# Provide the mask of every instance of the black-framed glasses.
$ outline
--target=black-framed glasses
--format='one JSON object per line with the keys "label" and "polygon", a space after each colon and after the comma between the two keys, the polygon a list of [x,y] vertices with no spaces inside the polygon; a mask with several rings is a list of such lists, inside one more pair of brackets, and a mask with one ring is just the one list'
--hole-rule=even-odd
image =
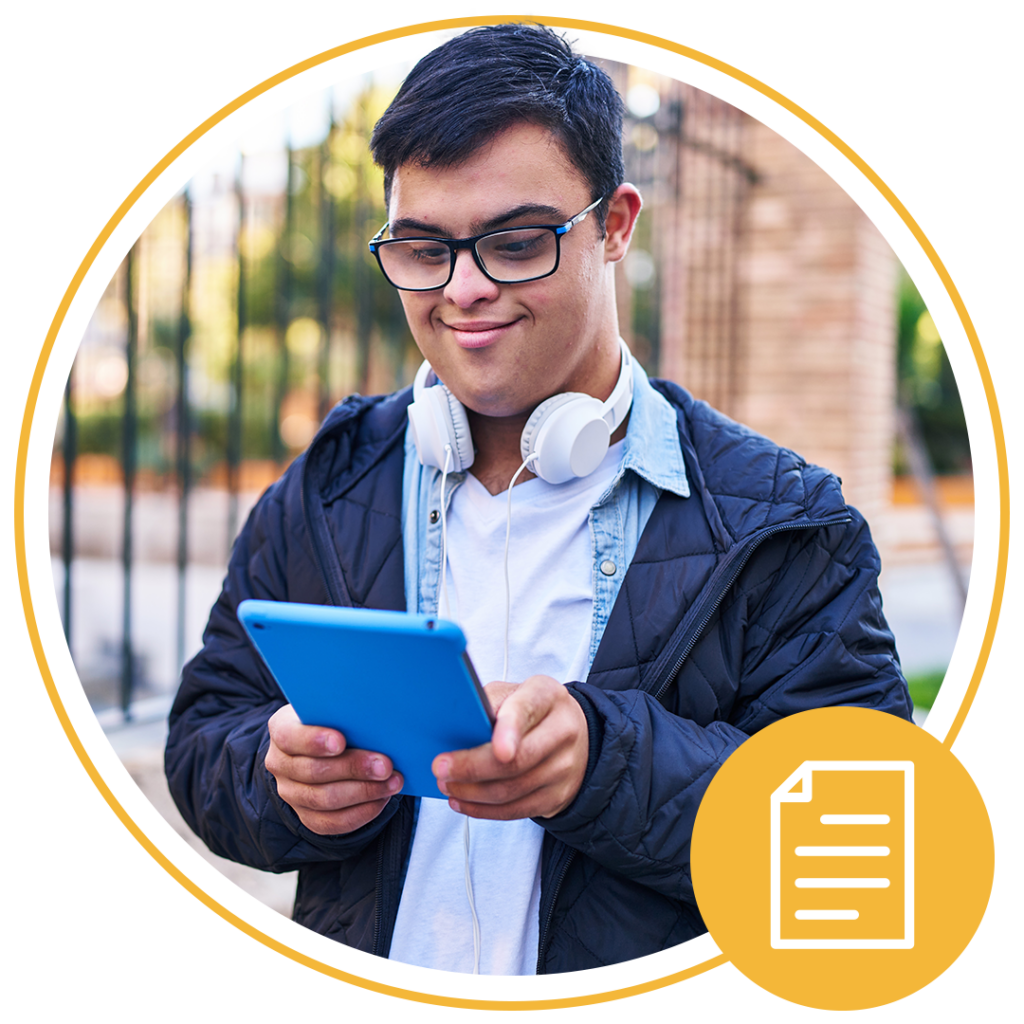
{"label": "black-framed glasses", "polygon": [[453,277],[458,250],[469,248],[480,271],[493,282],[500,284],[524,283],[553,275],[559,266],[561,237],[586,218],[603,200],[603,196],[562,225],[529,225],[491,231],[464,239],[429,237],[406,237],[381,239],[388,227],[387,222],[368,244],[388,282],[400,290],[427,291],[445,287]]}

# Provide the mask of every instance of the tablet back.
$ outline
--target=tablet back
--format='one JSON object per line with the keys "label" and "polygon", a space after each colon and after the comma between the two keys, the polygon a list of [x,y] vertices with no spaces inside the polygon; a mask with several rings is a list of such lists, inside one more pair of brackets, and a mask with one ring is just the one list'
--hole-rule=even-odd
{"label": "tablet back", "polygon": [[493,718],[487,701],[465,652],[466,640],[459,626],[444,620],[399,612],[249,600],[238,605],[238,618],[302,722],[337,729],[345,735],[348,746],[376,751],[387,755],[404,778],[403,794],[443,798],[429,765],[439,753],[473,747],[490,741]]}

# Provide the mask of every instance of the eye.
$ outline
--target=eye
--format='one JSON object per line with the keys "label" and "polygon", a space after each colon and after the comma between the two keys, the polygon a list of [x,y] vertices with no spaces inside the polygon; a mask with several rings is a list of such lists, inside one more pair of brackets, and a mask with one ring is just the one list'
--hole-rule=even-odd
{"label": "eye", "polygon": [[554,245],[554,235],[546,229],[530,229],[528,230],[503,232],[483,240],[482,244],[485,248],[487,257],[510,262],[516,262],[535,259],[549,252]]}
{"label": "eye", "polygon": [[432,240],[413,240],[413,241],[395,243],[391,247],[393,251],[391,255],[398,256],[406,260],[427,264],[435,264],[449,261],[449,248]]}

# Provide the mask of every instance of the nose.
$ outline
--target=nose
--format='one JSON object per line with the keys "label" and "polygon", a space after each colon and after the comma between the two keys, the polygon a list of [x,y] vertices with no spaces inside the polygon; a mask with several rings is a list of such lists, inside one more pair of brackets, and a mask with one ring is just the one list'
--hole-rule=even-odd
{"label": "nose", "polygon": [[445,299],[461,308],[468,308],[480,301],[491,301],[498,297],[500,286],[485,276],[477,265],[472,252],[466,248],[457,252],[452,278],[442,291]]}

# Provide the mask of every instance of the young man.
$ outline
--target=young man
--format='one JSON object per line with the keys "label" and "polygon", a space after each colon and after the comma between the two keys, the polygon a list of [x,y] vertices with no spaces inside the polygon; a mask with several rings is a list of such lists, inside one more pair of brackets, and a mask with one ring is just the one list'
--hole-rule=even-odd
{"label": "young man", "polygon": [[[910,704],[877,593],[878,558],[862,519],[843,502],[836,479],[723,417],[668,382],[650,382],[618,340],[613,267],[625,255],[642,200],[622,179],[621,102],[606,76],[546,29],[507,25],[466,32],[420,61],[375,129],[372,151],[384,169],[390,222],[371,244],[386,276],[400,290],[411,332],[434,374],[426,379],[447,430],[429,456],[424,421],[409,428],[410,389],[376,400],[352,397],[332,412],[308,451],[263,497],[236,543],[223,593],[211,615],[203,650],[186,668],[172,716],[166,768],[172,792],[188,822],[217,853],[269,870],[301,869],[294,917],[325,935],[379,955],[441,969],[511,974],[586,969],[654,953],[704,931],[689,879],[689,843],[698,804],[715,770],[747,736],[783,716],[820,705],[859,704],[910,717]],[[341,733],[300,724],[244,636],[234,610],[247,597],[435,612],[445,582],[474,659],[498,714],[491,744],[438,756],[433,768],[448,801],[408,798],[385,753],[347,748]],[[570,478],[549,469],[545,432],[570,394],[589,396],[611,425],[611,445]],[[511,487],[511,627],[506,641],[502,564],[507,488]]]}

